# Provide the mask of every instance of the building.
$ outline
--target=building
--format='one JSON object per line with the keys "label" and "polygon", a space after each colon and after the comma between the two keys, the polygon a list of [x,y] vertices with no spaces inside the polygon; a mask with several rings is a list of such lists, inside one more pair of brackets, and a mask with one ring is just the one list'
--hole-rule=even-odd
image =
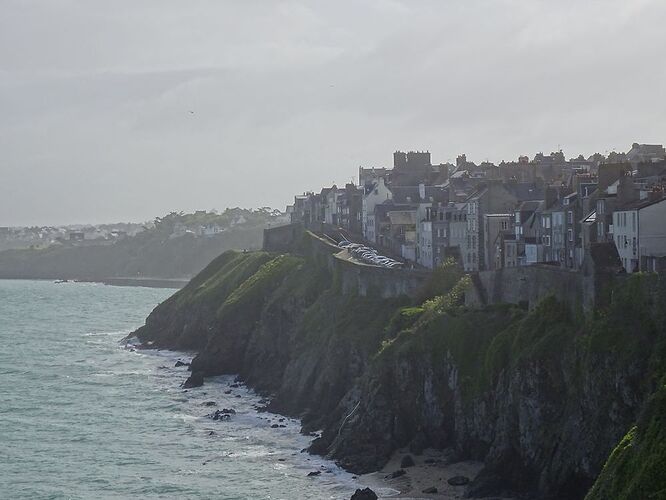
{"label": "building", "polygon": [[641,271],[655,271],[657,267],[657,261],[666,256],[666,198],[660,197],[658,198],[638,201],[629,204],[616,210],[613,215],[613,229],[614,241],[624,269],[629,273]]}
{"label": "building", "polygon": [[392,193],[388,188],[384,177],[380,176],[369,181],[362,185],[362,189],[363,195],[362,200],[361,215],[362,233],[365,239],[373,243],[377,243],[377,230],[375,222],[375,207],[380,204],[392,199]]}
{"label": "building", "polygon": [[662,145],[658,144],[650,145],[652,144],[643,144],[633,143],[631,149],[627,152],[626,157],[627,161],[635,168],[639,163],[648,163],[663,160],[666,158],[666,151]]}

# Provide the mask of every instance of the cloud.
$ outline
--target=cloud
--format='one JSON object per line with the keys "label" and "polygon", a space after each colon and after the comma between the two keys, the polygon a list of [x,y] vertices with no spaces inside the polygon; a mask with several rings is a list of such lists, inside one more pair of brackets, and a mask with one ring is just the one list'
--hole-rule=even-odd
{"label": "cloud", "polygon": [[505,0],[501,1],[369,0],[350,2],[257,0],[253,2],[152,0],[116,2],[61,0],[0,0],[0,225],[81,221],[142,220],[172,210],[235,206],[283,206],[294,194],[332,182],[345,182],[356,174],[358,165],[388,164],[395,149],[431,149],[434,161],[446,161],[465,151],[471,159],[497,161],[562,146],[570,155],[625,148],[634,140],[663,142],[666,135],[663,52],[666,36],[660,25],[666,14],[664,2]]}

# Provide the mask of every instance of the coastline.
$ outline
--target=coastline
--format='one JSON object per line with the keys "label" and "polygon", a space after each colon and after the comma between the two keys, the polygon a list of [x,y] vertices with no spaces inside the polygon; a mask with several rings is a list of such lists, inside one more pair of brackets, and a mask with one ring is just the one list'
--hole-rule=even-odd
{"label": "coastline", "polygon": [[117,277],[93,279],[66,278],[46,277],[0,277],[0,280],[37,281],[41,281],[52,282],[60,284],[75,283],[97,283],[110,286],[133,287],[161,288],[178,290],[183,288],[189,283],[190,279],[170,278],[151,278],[129,277]]}
{"label": "coastline", "polygon": [[[388,463],[381,470],[359,476],[359,482],[369,487],[375,491],[379,498],[393,498],[407,500],[435,499],[440,500],[455,500],[464,498],[466,484],[455,486],[447,483],[450,478],[463,476],[470,481],[474,480],[484,466],[483,462],[470,460],[456,461],[454,453],[449,449],[442,450],[426,449],[419,455],[411,454],[408,450],[402,449],[395,452]],[[401,463],[406,456],[410,456],[414,460],[414,465],[409,467],[401,467]],[[404,470],[404,474],[394,478],[390,477],[398,470]],[[511,497],[493,496],[498,500],[515,500]],[[436,488],[437,493],[426,493],[432,488]]]}

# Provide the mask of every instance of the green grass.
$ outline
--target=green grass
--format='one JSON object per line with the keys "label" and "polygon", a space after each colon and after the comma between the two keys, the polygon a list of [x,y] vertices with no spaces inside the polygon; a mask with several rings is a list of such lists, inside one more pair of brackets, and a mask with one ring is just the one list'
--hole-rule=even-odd
{"label": "green grass", "polygon": [[611,454],[595,484],[586,497],[586,500],[611,500],[662,499],[666,498],[666,386],[662,386],[650,399],[637,424],[629,430]]}

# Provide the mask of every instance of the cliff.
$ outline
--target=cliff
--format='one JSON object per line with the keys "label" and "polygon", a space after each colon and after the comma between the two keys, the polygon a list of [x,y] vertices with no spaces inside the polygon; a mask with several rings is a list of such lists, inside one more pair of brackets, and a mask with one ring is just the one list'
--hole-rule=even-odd
{"label": "cliff", "polygon": [[[467,490],[474,497],[514,490],[547,498],[583,498],[591,487],[590,498],[633,498],[631,492],[653,493],[664,487],[654,476],[663,461],[664,341],[663,286],[653,278],[637,276],[615,285],[607,308],[585,316],[549,297],[529,312],[515,306],[495,305],[472,310],[461,305],[468,280],[453,265],[439,269],[416,296],[387,298],[367,290],[363,296],[343,287],[342,271],[304,255],[228,252],[219,257],[185,287],[158,307],[135,334],[146,345],[198,351],[191,368],[207,375],[237,373],[250,385],[272,397],[271,409],[302,418],[304,430],[324,429],[310,450],[339,460],[349,471],[368,472],[384,464],[393,450],[408,445],[416,454],[425,447],[452,448],[458,457],[484,460],[486,468]],[[634,477],[638,473],[643,478],[636,487]]]}

